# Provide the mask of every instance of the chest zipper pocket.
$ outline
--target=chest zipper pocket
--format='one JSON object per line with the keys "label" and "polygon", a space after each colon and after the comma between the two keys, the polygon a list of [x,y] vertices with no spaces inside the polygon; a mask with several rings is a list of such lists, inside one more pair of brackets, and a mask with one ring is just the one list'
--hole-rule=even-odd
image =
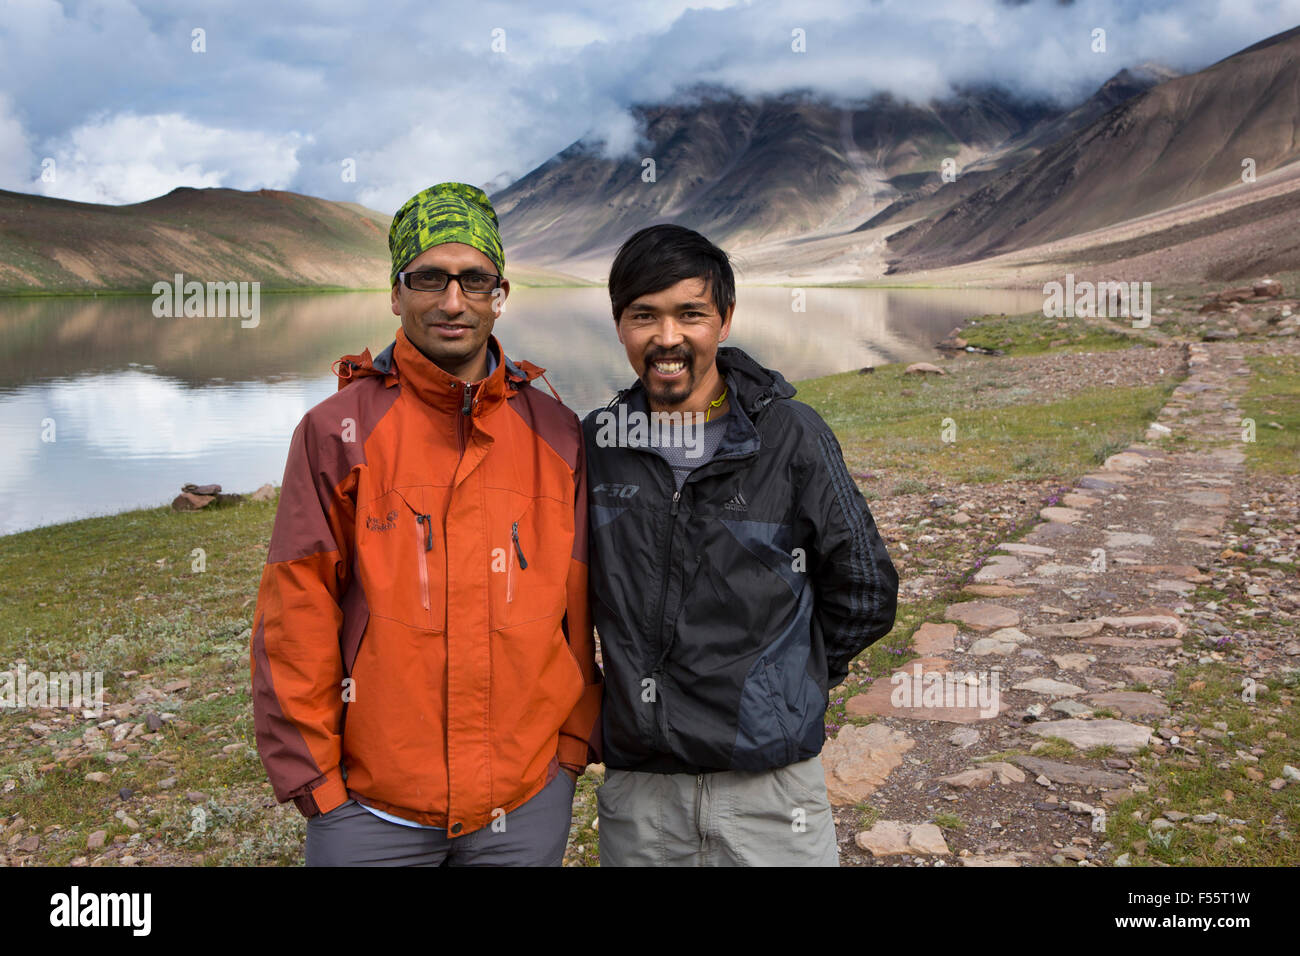
{"label": "chest zipper pocket", "polygon": [[508,564],[507,575],[507,590],[506,599],[508,605],[513,602],[514,566],[514,559],[517,555],[520,571],[526,570],[528,566],[520,545],[519,538],[518,521],[512,523],[512,533],[513,553]]}
{"label": "chest zipper pocket", "polygon": [[432,548],[432,531],[431,514],[416,514],[416,522],[415,526],[417,549],[416,555],[419,576],[422,606],[427,612],[430,608],[429,580],[426,555]]}

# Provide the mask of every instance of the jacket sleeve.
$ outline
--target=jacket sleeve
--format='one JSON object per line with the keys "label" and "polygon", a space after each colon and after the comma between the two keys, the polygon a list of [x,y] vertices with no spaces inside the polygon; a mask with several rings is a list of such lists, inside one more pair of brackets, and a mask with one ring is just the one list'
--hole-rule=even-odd
{"label": "jacket sleeve", "polygon": [[604,680],[595,659],[595,638],[588,593],[588,538],[587,487],[583,436],[579,428],[575,473],[574,516],[574,544],[566,585],[567,601],[563,627],[570,647],[583,673],[585,684],[582,696],[560,729],[557,757],[560,764],[581,776],[589,763],[599,763],[602,759],[600,719]]}
{"label": "jacket sleeve", "polygon": [[328,812],[349,799],[340,769],[343,707],[343,663],[340,647],[341,599],[349,584],[355,505],[346,488],[354,475],[345,469],[342,479],[330,474],[341,469],[337,434],[311,424],[310,413],[296,428],[290,448],[269,550],[259,589],[250,648],[256,743],[278,802],[292,799],[306,817]]}
{"label": "jacket sleeve", "polygon": [[823,638],[828,668],[828,687],[835,687],[847,677],[849,665],[856,655],[892,630],[897,606],[898,576],[866,502],[846,468],[838,441],[828,426],[812,412],[815,422],[804,448],[809,452],[806,477],[797,506],[796,543],[805,541],[807,569],[812,576],[814,595],[814,624]]}

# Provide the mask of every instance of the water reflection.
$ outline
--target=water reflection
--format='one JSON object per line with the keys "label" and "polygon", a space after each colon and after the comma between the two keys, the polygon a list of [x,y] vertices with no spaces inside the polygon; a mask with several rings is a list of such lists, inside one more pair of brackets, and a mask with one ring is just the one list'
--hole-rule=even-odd
{"label": "water reflection", "polygon": [[[260,325],[244,330],[235,318],[155,318],[148,296],[0,300],[0,436],[10,454],[0,457],[0,533],[168,501],[187,481],[221,483],[227,490],[244,491],[280,478],[289,436],[302,414],[336,388],[329,365],[342,354],[387,346],[398,326],[384,292],[262,296]],[[806,289],[806,311],[794,312],[790,288],[742,287],[730,342],[794,380],[889,361],[909,361],[933,357],[931,345],[955,324],[976,313],[1028,311],[1042,305],[1036,293],[1003,291]],[[496,331],[510,355],[543,365],[552,384],[579,415],[604,402],[631,379],[624,352],[616,339],[605,289],[515,289]]]}

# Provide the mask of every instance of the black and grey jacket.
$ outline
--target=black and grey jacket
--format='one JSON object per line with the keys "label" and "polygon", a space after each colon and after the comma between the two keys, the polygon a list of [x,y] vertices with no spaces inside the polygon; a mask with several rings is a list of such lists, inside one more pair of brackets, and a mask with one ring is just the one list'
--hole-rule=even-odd
{"label": "black and grey jacket", "polygon": [[850,660],[893,628],[899,579],[866,503],[846,469],[836,436],[811,407],[791,399],[796,390],[777,372],[764,368],[739,349],[723,347],[716,356],[732,402],[728,426],[714,459],[692,471],[679,493],[668,463],[653,449],[597,440],[602,413],[646,410],[645,390],[639,382],[583,421],[588,472],[591,606],[600,641],[606,682],[603,722],[605,763],[612,768],[674,773],[770,769],[815,756],[822,749],[828,690],[846,679]]}

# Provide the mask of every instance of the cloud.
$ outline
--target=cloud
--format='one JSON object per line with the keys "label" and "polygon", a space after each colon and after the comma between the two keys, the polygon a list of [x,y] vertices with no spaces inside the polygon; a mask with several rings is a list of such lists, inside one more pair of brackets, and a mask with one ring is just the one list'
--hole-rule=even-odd
{"label": "cloud", "polygon": [[34,157],[29,145],[27,133],[20,119],[14,114],[11,99],[4,93],[0,91],[0,188],[18,191],[32,191],[32,171]]}
{"label": "cloud", "polygon": [[[1300,23],[1300,0],[1036,0],[1014,3],[1003,0],[770,0],[626,4],[577,0],[534,7],[497,0],[454,6],[401,1],[383,7],[318,0],[223,0],[199,13],[161,0],[116,0],[63,6],[50,0],[10,0],[0,27],[0,86],[13,100],[0,117],[5,176],[37,156],[61,157],[57,195],[111,202],[136,201],[183,184],[286,188],[390,211],[418,189],[445,178],[495,186],[520,176],[579,138],[602,141],[611,156],[634,150],[638,133],[627,109],[634,104],[663,102],[700,83],[722,85],[754,97],[800,88],[840,100],[862,99],[880,91],[922,102],[971,85],[997,85],[1024,96],[1067,104],[1083,99],[1121,68],[1153,60],[1189,72]],[[207,53],[192,52],[191,30],[206,30]],[[1106,52],[1091,51],[1095,29],[1106,30]],[[344,159],[356,160],[355,182],[340,175]],[[794,30],[804,31],[805,52],[792,49]]]}
{"label": "cloud", "polygon": [[224,186],[240,189],[286,188],[298,172],[297,152],[307,140],[302,134],[223,129],[205,126],[176,113],[140,116],[124,113],[94,118],[54,141],[52,152],[56,174],[53,182],[36,181],[32,187],[44,195],[85,202],[118,204],[139,202],[168,192],[179,186],[209,187]]}

